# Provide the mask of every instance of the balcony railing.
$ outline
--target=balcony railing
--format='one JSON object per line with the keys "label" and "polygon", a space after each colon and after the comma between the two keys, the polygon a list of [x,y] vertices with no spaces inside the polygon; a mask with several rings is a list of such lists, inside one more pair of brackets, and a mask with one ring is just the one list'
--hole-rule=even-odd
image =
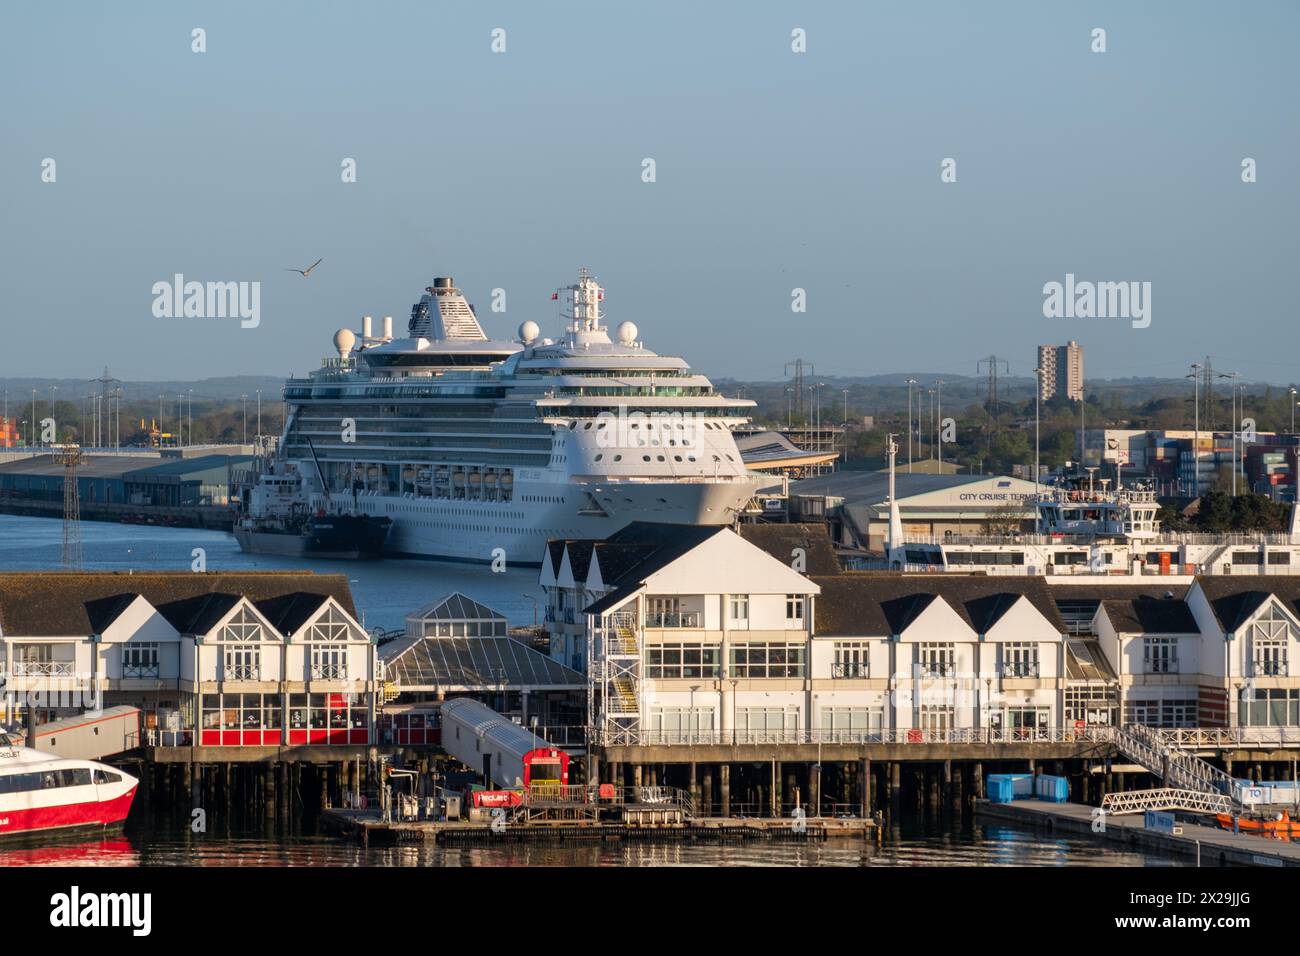
{"label": "balcony railing", "polygon": [[944,678],[949,678],[953,676],[955,672],[955,666],[954,662],[933,661],[931,662],[924,662],[920,665],[920,675],[923,679]]}
{"label": "balcony railing", "polygon": [[160,668],[158,662],[148,664],[124,664],[122,668],[122,675],[124,679],[157,679],[160,675]]}
{"label": "balcony railing", "polygon": [[1289,676],[1288,672],[1287,661],[1283,660],[1258,660],[1253,662],[1252,676],[1265,676],[1270,677],[1285,676]]}
{"label": "balcony railing", "polygon": [[223,679],[227,681],[260,681],[260,667],[255,664],[226,665],[223,670]]}
{"label": "balcony railing", "polygon": [[1005,663],[1002,668],[1001,676],[1005,678],[1036,678],[1040,676],[1039,662],[1015,662],[1013,663]]}
{"label": "balcony railing", "polygon": [[1149,660],[1144,663],[1144,674],[1175,674],[1179,673],[1179,663],[1177,659],[1162,659],[1160,660]]}
{"label": "balcony railing", "polygon": [[683,612],[668,612],[646,613],[644,626],[650,628],[700,628],[702,624],[700,611],[685,611]]}
{"label": "balcony railing", "polygon": [[869,665],[864,662],[841,662],[832,664],[832,678],[843,679],[865,679],[869,677]]}
{"label": "balcony railing", "polygon": [[311,671],[313,680],[346,680],[346,665],[342,663],[313,663]]}
{"label": "balcony railing", "polygon": [[70,677],[75,675],[75,661],[53,661],[23,660],[19,659],[13,663],[13,676],[22,676]]}
{"label": "balcony railing", "polygon": [[908,729],[873,730],[815,730],[799,729],[779,730],[651,731],[596,729],[593,733],[593,743],[607,746],[706,745],[732,746],[759,745],[840,744],[852,745],[873,744],[967,744],[1109,742],[1114,739],[1115,728],[1093,726],[1081,728],[958,728],[942,730]]}

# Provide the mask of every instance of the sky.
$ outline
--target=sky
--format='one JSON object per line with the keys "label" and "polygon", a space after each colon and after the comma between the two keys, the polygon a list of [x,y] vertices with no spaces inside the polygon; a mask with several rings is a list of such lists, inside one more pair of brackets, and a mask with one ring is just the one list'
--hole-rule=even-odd
{"label": "sky", "polygon": [[[647,346],[718,377],[776,381],[796,356],[813,363],[816,375],[975,374],[977,360],[996,353],[1016,376],[1031,375],[1038,343],[1081,342],[1088,377],[1176,376],[1204,357],[1253,381],[1295,382],[1297,222],[1300,218],[1300,66],[1294,52],[1300,5],[1288,0],[1242,5],[1198,2],[608,3],[74,2],[0,7],[0,87],[9,92],[0,129],[0,377],[115,375],[129,380],[307,372],[330,352],[334,330],[390,313],[399,332],[432,276],[453,275],[492,336],[508,338],[529,318],[553,335],[561,328],[549,295],[587,265],[605,286],[608,319],[635,321]],[[244,329],[237,318],[155,317],[153,285],[179,272],[189,281],[260,282],[260,324]],[[1045,283],[1076,281],[1150,283],[1150,325],[1139,329],[1127,318],[1045,318]],[[505,289],[505,312],[491,312],[492,289]],[[343,182],[343,160],[356,160],[356,182]],[[1255,160],[1256,182],[1242,182],[1244,159]],[[206,52],[192,50],[194,29],[205,30]],[[955,160],[955,182],[941,181],[944,160]],[[1105,29],[1105,52],[1093,52],[1095,28]],[[793,30],[806,36],[806,52],[793,52]],[[324,258],[307,279],[290,271]],[[807,311],[791,309],[802,288]]]}

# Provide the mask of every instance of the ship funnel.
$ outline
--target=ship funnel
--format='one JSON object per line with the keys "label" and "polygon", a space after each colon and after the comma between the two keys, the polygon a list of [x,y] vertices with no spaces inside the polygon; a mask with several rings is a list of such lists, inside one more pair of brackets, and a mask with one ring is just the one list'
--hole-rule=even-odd
{"label": "ship funnel", "polygon": [[391,315],[383,316],[382,336],[385,341],[390,341],[393,337],[393,319]]}
{"label": "ship funnel", "polygon": [[367,315],[363,317],[362,334],[363,341],[372,338],[372,328],[373,320],[372,316]]}

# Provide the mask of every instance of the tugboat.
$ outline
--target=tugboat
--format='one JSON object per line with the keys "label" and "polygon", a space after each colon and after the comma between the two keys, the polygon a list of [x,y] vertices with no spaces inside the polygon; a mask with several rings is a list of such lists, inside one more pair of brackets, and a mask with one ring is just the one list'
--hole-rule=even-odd
{"label": "tugboat", "polygon": [[309,507],[300,476],[293,473],[277,474],[268,472],[259,475],[256,483],[241,496],[242,512],[236,521],[233,532],[243,552],[347,560],[380,558],[393,522],[389,517],[376,517],[359,513],[329,513],[320,508],[313,511]]}

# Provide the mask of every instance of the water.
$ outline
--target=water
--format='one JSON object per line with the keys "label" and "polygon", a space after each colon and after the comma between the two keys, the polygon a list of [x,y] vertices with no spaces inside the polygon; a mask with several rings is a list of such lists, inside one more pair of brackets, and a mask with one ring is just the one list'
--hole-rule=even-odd
{"label": "water", "polygon": [[[817,843],[762,842],[728,845],[620,842],[538,846],[522,844],[468,848],[416,847],[362,847],[331,837],[263,829],[226,829],[196,837],[184,823],[149,817],[137,806],[120,837],[37,847],[0,847],[0,866],[51,865],[140,866],[211,865],[314,866],[689,866],[712,865],[745,866],[1125,866],[1170,865],[1168,858],[1114,851],[1085,838],[1043,834],[946,817],[903,816],[879,841],[833,840]],[[347,574],[356,605],[367,625],[399,630],[408,612],[457,589],[503,613],[515,624],[532,624],[535,599],[542,600],[536,569],[521,568],[493,574],[489,566],[426,561],[343,562],[242,554],[232,536],[223,532],[86,522],[81,527],[85,570],[190,570],[193,548],[204,548],[209,571],[298,569]],[[60,567],[63,528],[59,520],[0,515],[0,571],[52,570]]]}
{"label": "water", "polygon": [[0,849],[0,867],[11,866],[509,866],[1022,866],[1172,866],[1170,859],[1134,852],[1116,852],[1084,838],[1040,834],[1001,825],[983,825],[965,820],[912,818],[882,832],[881,840],[836,839],[806,843],[756,841],[742,844],[652,843],[613,841],[559,845],[508,844],[468,848],[428,846],[364,847],[333,837],[281,833],[271,829],[230,830],[194,836],[183,823],[140,821],[134,818],[117,838],[49,847]]}
{"label": "water", "polygon": [[[98,522],[81,522],[84,571],[190,571],[195,547],[204,549],[207,571],[305,570],[346,574],[359,613],[368,628],[403,629],[405,614],[458,590],[505,615],[512,625],[532,625],[537,604],[544,599],[536,568],[509,568],[503,572],[492,572],[490,565],[418,560],[338,561],[242,553],[232,535],[222,531],[130,525]],[[58,570],[61,566],[62,522],[56,519],[0,515],[0,571]]]}

